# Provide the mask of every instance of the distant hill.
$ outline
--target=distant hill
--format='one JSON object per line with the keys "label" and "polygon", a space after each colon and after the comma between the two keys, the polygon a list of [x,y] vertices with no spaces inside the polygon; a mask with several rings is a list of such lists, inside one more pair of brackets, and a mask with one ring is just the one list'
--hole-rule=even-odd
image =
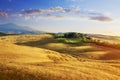
{"label": "distant hill", "polygon": [[7,34],[0,32],[0,36],[6,36]]}
{"label": "distant hill", "polygon": [[26,26],[21,26],[16,24],[10,23],[6,23],[8,24],[0,24],[0,32],[1,32],[9,34],[31,34],[44,33],[44,31],[39,31]]}

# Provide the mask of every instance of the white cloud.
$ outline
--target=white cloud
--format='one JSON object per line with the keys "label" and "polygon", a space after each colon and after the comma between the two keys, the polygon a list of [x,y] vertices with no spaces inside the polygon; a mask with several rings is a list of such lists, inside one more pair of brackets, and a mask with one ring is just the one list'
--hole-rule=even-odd
{"label": "white cloud", "polygon": [[[81,16],[86,17],[90,20],[95,20],[105,22],[109,22],[114,20],[112,18],[108,16],[103,13],[97,12],[93,10],[89,10],[81,11],[79,8],[78,10],[79,6],[76,10],[75,8],[73,9],[69,8],[65,8],[58,6],[59,7],[54,7],[46,9],[35,9],[25,10],[23,9],[20,14],[25,15],[37,15],[41,16],[45,18],[48,17],[50,20],[51,15],[53,19],[54,16],[54,18],[59,19],[63,16],[65,17],[65,14],[66,16],[67,14],[66,18],[67,16],[72,17],[74,16],[72,15],[79,17]],[[24,19],[26,20],[30,19],[28,18]]]}
{"label": "white cloud", "polygon": [[74,2],[77,1],[85,1],[83,0],[70,0]]}
{"label": "white cloud", "polygon": [[25,16],[24,19],[26,20],[30,20],[31,19],[30,16]]}
{"label": "white cloud", "polygon": [[109,17],[103,16],[98,16],[96,17],[90,17],[90,20],[94,20],[106,22],[108,22],[114,20]]}
{"label": "white cloud", "polygon": [[12,2],[12,0],[7,0],[10,2]]}
{"label": "white cloud", "polygon": [[8,17],[8,14],[5,12],[0,12],[0,17]]}

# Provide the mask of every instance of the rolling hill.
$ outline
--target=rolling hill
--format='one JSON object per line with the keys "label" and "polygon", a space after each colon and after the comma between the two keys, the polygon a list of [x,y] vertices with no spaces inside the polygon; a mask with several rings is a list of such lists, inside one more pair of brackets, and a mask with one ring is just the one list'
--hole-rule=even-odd
{"label": "rolling hill", "polygon": [[118,49],[114,49],[93,44],[79,45],[68,44],[60,43],[51,35],[49,34],[29,35],[31,34],[27,35],[22,35],[8,36],[4,36],[0,37],[0,79],[3,80],[120,80],[120,56],[118,56],[120,52]]}
{"label": "rolling hill", "polygon": [[116,44],[120,44],[119,39],[120,41],[120,36],[113,36],[107,35],[95,34],[86,34],[89,36],[97,40],[101,40],[102,41],[111,43]]}

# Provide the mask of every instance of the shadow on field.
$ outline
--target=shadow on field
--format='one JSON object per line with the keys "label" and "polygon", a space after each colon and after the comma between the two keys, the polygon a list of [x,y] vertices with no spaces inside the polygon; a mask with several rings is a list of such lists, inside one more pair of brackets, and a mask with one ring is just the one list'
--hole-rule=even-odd
{"label": "shadow on field", "polygon": [[89,45],[81,45],[67,44],[58,42],[56,39],[52,38],[43,38],[37,41],[33,41],[21,43],[15,43],[18,45],[22,45],[35,47],[47,49],[59,52],[61,53],[70,55],[76,58],[82,58],[80,57],[84,58],[82,57],[87,58],[94,58],[94,55],[89,55],[87,54],[87,57],[86,54],[86,53],[90,53],[95,52],[102,51],[100,49],[93,47]]}
{"label": "shadow on field", "polygon": [[59,42],[53,38],[43,38],[37,41],[33,41],[23,42],[21,43],[22,42],[19,43],[15,43],[18,45],[23,45],[35,47],[40,47],[42,45],[53,42],[55,43]]}

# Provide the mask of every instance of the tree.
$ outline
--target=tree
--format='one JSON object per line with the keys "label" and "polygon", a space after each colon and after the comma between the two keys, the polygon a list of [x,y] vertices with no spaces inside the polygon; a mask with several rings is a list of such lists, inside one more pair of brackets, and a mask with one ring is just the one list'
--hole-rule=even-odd
{"label": "tree", "polygon": [[65,33],[64,36],[66,38],[79,38],[80,37],[79,33],[71,32],[67,33]]}

